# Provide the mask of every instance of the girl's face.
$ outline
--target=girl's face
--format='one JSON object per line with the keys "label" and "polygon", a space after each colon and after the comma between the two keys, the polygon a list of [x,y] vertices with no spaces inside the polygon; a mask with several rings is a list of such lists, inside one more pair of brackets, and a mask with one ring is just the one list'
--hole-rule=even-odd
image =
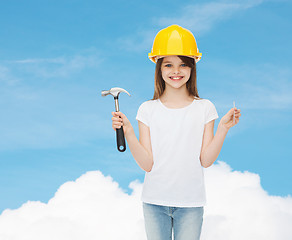
{"label": "girl's face", "polygon": [[189,80],[191,72],[191,68],[186,65],[178,56],[166,56],[168,57],[164,57],[162,62],[161,69],[162,77],[166,84],[174,88],[179,88],[185,84]]}

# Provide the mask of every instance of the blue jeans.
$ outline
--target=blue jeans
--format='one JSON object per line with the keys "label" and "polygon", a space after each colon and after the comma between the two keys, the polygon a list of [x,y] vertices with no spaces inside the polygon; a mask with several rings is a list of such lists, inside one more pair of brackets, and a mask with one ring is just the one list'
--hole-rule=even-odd
{"label": "blue jeans", "polygon": [[[175,240],[199,240],[203,221],[204,207],[173,207],[158,205],[151,204],[143,202],[143,210],[145,227],[147,238],[149,240],[172,240],[172,233]],[[171,232],[173,227],[173,233]]]}

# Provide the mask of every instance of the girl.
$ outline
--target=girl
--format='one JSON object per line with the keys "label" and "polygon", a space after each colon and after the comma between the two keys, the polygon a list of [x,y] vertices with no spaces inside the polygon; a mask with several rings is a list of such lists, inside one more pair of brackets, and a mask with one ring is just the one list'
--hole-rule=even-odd
{"label": "girl", "polygon": [[238,123],[241,115],[240,110],[232,107],[220,121],[215,136],[213,130],[215,121],[218,117],[217,110],[210,100],[199,98],[196,81],[196,64],[200,59],[202,54],[198,52],[197,44],[193,35],[190,31],[177,25],[173,25],[160,31],[156,36],[153,43],[152,51],[149,55],[150,60],[156,63],[155,76],[155,89],[153,99],[140,104],[136,117],[139,127],[139,142],[136,137],[132,125],[122,112],[112,112],[112,126],[114,130],[123,126],[125,136],[132,154],[138,165],[146,172],[143,186],[142,197],[145,228],[148,240],[170,240],[173,234],[175,240],[200,240],[204,209],[206,202],[203,169],[212,165],[220,153],[225,137],[229,129]]}

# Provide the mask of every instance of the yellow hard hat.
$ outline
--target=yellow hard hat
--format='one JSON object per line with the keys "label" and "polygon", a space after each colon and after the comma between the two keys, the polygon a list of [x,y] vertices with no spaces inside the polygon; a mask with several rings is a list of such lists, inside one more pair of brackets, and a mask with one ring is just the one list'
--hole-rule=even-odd
{"label": "yellow hard hat", "polygon": [[172,55],[181,55],[191,57],[193,57],[197,63],[201,59],[202,53],[199,53],[194,35],[193,36],[192,32],[178,25],[172,25],[159,31],[155,37],[152,48],[151,53],[148,54],[149,59],[155,63],[161,57]]}

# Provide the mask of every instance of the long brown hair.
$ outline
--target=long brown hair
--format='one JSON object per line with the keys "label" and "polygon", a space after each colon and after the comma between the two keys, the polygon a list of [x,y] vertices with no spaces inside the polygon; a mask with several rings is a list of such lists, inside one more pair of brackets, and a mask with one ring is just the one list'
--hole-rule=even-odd
{"label": "long brown hair", "polygon": [[[191,72],[190,77],[186,84],[186,87],[190,96],[194,96],[196,99],[200,99],[197,88],[196,67],[196,63],[194,59],[194,58],[183,56],[178,55],[178,56],[187,66],[191,68]],[[165,83],[162,77],[161,68],[163,58],[159,58],[157,61],[155,71],[155,84],[154,95],[152,99],[150,100],[155,100],[159,98],[163,93],[165,90]]]}

